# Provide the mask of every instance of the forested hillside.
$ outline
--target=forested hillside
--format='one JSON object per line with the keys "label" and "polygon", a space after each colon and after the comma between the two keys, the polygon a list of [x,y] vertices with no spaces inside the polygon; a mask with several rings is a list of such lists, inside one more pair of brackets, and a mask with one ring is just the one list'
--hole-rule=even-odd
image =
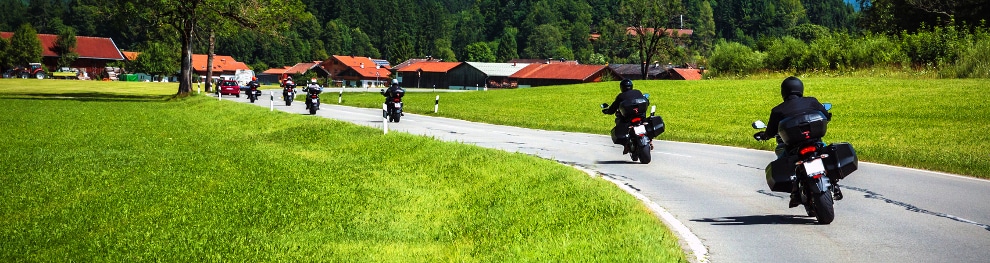
{"label": "forested hillside", "polygon": [[[286,0],[289,17],[285,25],[246,27],[231,23],[210,23],[237,18],[222,11],[202,16],[214,18],[198,20],[193,35],[193,53],[208,52],[210,31],[216,36],[215,53],[233,56],[259,70],[313,60],[322,60],[333,54],[379,57],[397,63],[413,57],[431,56],[449,61],[503,61],[514,58],[561,58],[578,60],[582,63],[641,63],[635,40],[626,33],[627,26],[638,26],[632,18],[643,11],[633,8],[639,3],[662,3],[668,21],[660,27],[693,29],[690,38],[676,41],[668,39],[658,46],[659,54],[651,60],[675,63],[706,63],[720,41],[737,42],[748,48],[766,53],[771,43],[787,37],[802,40],[807,46],[817,36],[840,33],[854,39],[863,36],[889,36],[902,43],[904,34],[950,26],[966,34],[974,32],[990,14],[986,0],[933,1],[907,0],[858,0],[856,8],[844,0],[679,0],[654,1],[632,0]],[[11,32],[27,22],[40,33],[57,34],[62,27],[74,28],[75,35],[109,37],[123,50],[140,51],[161,48],[180,52],[180,33],[167,23],[169,18],[147,9],[155,7],[150,0],[0,0],[0,30]],[[248,5],[260,1],[190,0],[205,5]]]}

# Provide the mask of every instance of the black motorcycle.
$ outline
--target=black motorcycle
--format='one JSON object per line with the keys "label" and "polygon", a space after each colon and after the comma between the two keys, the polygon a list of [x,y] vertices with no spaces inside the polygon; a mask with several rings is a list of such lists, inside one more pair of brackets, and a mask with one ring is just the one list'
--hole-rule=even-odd
{"label": "black motorcycle", "polygon": [[306,99],[306,108],[309,110],[310,114],[315,115],[316,111],[319,110],[320,103],[319,100],[319,95],[322,91],[322,89],[316,88],[304,88],[304,91],[307,92]]}
{"label": "black motorcycle", "polygon": [[249,88],[247,92],[246,92],[251,103],[254,103],[262,94],[262,93],[259,89],[260,85],[256,82],[253,82],[249,84]]}
{"label": "black motorcycle", "polygon": [[294,99],[295,93],[294,88],[295,90],[295,85],[293,84],[286,84],[284,85],[283,86],[283,98],[285,102],[286,106],[291,106],[291,104]]}
{"label": "black motorcycle", "polygon": [[[385,107],[383,111],[383,115],[387,118],[389,122],[394,122],[398,123],[403,115],[403,104],[402,99],[405,91],[402,89],[396,89],[392,97],[390,98],[386,98]],[[384,96],[386,96],[384,88],[380,93]]]}
{"label": "black motorcycle", "polygon": [[[653,148],[652,139],[664,132],[665,128],[665,124],[660,116],[655,116],[655,106],[651,109],[649,117],[645,116],[646,110],[649,106],[648,93],[642,97],[634,100],[622,102],[618,112],[624,122],[617,127],[627,127],[618,129],[613,128],[610,132],[613,143],[620,144],[629,149],[629,153],[632,160],[647,164],[651,162],[651,151]],[[606,102],[600,105],[604,109],[609,106]]]}
{"label": "black motorcycle", "polygon": [[[826,133],[829,118],[820,112],[815,112],[781,120],[778,127],[777,143],[785,145],[777,155],[781,157],[767,165],[765,170],[767,183],[772,191],[790,193],[797,196],[809,216],[816,217],[819,224],[830,224],[834,219],[834,201],[843,199],[837,184],[838,180],[843,179],[858,168],[858,160],[852,145],[848,143],[825,144],[822,139]],[[755,129],[765,129],[767,125],[758,120],[751,125]],[[756,140],[765,140],[762,130],[753,135]],[[831,103],[824,103],[826,110],[831,110]]]}

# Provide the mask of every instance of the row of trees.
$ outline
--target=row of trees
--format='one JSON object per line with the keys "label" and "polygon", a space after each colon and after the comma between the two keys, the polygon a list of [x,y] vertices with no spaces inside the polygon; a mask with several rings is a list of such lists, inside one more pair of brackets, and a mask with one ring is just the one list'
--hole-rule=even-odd
{"label": "row of trees", "polygon": [[845,71],[872,67],[919,68],[934,69],[939,71],[940,75],[947,77],[975,77],[986,78],[990,77],[990,33],[985,26],[971,27],[950,25],[941,27],[924,27],[913,33],[903,32],[898,35],[888,35],[876,33],[867,33],[855,35],[842,31],[831,31],[823,27],[806,27],[780,38],[765,39],[754,49],[737,42],[723,41],[717,44],[710,58],[710,64],[717,74],[742,75],[765,69],[769,70],[802,72],[813,71]]}

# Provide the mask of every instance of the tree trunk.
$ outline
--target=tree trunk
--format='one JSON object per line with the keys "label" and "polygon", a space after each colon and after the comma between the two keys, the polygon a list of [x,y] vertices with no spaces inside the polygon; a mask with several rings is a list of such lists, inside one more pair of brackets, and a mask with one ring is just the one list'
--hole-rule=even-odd
{"label": "tree trunk", "polygon": [[182,97],[186,96],[191,92],[192,84],[192,64],[191,60],[192,56],[192,41],[194,26],[194,22],[190,17],[183,21],[183,26],[181,39],[182,43],[181,66],[180,81],[177,96]]}
{"label": "tree trunk", "polygon": [[206,73],[206,79],[205,88],[207,92],[210,92],[212,83],[213,69],[214,54],[215,40],[215,34],[213,29],[210,30],[209,44],[209,48]]}

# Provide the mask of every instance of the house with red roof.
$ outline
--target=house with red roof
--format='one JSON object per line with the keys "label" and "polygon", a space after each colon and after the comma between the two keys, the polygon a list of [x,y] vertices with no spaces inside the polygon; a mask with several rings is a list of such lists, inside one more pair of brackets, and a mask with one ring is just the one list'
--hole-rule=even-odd
{"label": "house with red roof", "polygon": [[702,80],[702,74],[701,70],[692,68],[670,68],[658,75],[658,79],[679,80]]}
{"label": "house with red roof", "polygon": [[464,87],[455,87],[451,86],[450,77],[449,72],[454,68],[462,64],[461,62],[446,62],[431,60],[411,64],[399,70],[396,70],[397,78],[400,82],[400,86],[407,87],[437,88],[452,89],[464,89]]}
{"label": "house with red roof", "polygon": [[375,59],[364,57],[334,55],[319,64],[327,73],[329,77],[333,82],[333,86],[356,87],[385,86],[391,80],[392,76],[391,68],[385,60]]}
{"label": "house with red roof", "polygon": [[[298,63],[292,66],[285,66],[281,68],[272,68],[263,72],[258,75],[259,80],[263,83],[274,83],[283,81],[287,76],[294,76],[298,79],[298,76],[307,74],[313,71],[319,78],[327,78],[330,74],[319,65],[323,62],[321,61],[313,61],[311,62],[306,62]],[[298,82],[303,80],[297,80]]]}
{"label": "house with red roof", "polygon": [[508,77],[516,82],[520,88],[541,86],[574,84],[605,81],[610,80],[617,80],[621,78],[616,72],[607,66],[601,65],[587,65],[565,64],[560,63],[556,64],[531,64]]}
{"label": "house with red roof", "polygon": [[[69,66],[73,68],[78,68],[92,76],[98,76],[102,74],[107,64],[114,61],[120,61],[125,59],[112,39],[108,38],[81,36],[77,36],[76,39],[77,44],[75,52],[79,54],[78,59]],[[48,72],[55,71],[58,64],[57,61],[59,57],[52,49],[58,36],[50,34],[37,34],[42,47],[42,63]],[[0,38],[9,39],[13,36],[13,32],[0,32]]]}

